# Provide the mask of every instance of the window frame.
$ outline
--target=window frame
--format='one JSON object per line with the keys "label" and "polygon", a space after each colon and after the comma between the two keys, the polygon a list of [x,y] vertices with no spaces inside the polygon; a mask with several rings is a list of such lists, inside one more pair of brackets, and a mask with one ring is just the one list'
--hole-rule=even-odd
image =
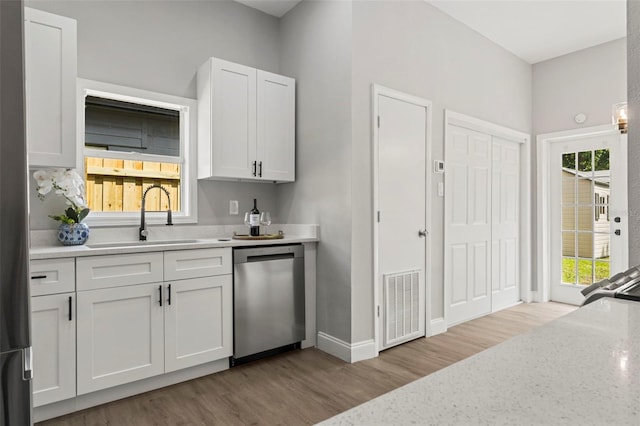
{"label": "window frame", "polygon": [[[197,181],[196,158],[197,136],[197,103],[195,99],[181,97],[97,81],[77,78],[77,158],[78,170],[83,177],[85,173],[85,156],[143,161],[148,161],[181,164],[180,192],[182,199],[180,200],[181,212],[173,212],[173,223],[178,224],[197,223]],[[85,147],[85,99],[88,95],[121,101],[141,104],[180,111],[180,155],[176,157],[143,153],[99,150]],[[89,225],[98,227],[108,226],[138,225],[140,221],[140,212],[91,212],[84,221]],[[166,212],[156,212],[147,211],[144,216],[148,225],[166,224]]]}

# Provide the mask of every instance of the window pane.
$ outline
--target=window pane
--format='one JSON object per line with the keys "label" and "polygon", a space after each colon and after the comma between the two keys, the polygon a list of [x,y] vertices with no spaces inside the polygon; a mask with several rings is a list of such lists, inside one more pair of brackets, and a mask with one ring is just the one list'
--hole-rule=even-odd
{"label": "window pane", "polygon": [[147,194],[145,208],[149,211],[165,211],[170,208],[174,211],[181,211],[181,190],[180,186],[181,168],[180,164],[143,161],[137,161],[89,157],[85,157],[85,176],[87,201],[91,210],[95,212],[129,212],[140,211],[143,191],[153,184],[160,184],[170,192],[170,201],[165,194],[162,190],[153,190]]}
{"label": "window pane", "polygon": [[562,232],[562,255],[564,256],[575,257],[577,253],[575,249],[576,247],[575,242],[576,236],[576,232]]}
{"label": "window pane", "polygon": [[87,96],[85,100],[85,146],[90,148],[113,151],[136,152],[151,154],[173,156],[180,156],[180,116],[179,111],[91,96]]}
{"label": "window pane", "polygon": [[590,232],[578,232],[578,237],[577,239],[578,245],[577,249],[578,253],[578,257],[582,258],[591,259],[593,258],[593,234]]}
{"label": "window pane", "polygon": [[578,178],[577,181],[577,204],[594,204],[594,193],[593,180],[590,178]]}
{"label": "window pane", "polygon": [[578,231],[593,231],[594,225],[594,207],[586,206],[577,207],[578,225]]}
{"label": "window pane", "polygon": [[566,153],[562,155],[562,167],[566,169],[573,170],[575,170],[575,153]]}
{"label": "window pane", "polygon": [[596,150],[594,153],[594,162],[596,171],[601,171],[610,170],[609,157],[609,149],[603,149],[601,150]]}
{"label": "window pane", "polygon": [[576,230],[575,223],[576,222],[575,215],[576,211],[575,207],[566,207],[562,206],[562,230]]}
{"label": "window pane", "polygon": [[563,257],[562,268],[562,283],[571,284],[576,284],[576,259],[574,258]]}
{"label": "window pane", "polygon": [[583,285],[589,285],[593,283],[593,261],[590,259],[578,259],[578,284]]}
{"label": "window pane", "polygon": [[596,282],[610,277],[610,264],[608,260],[598,260],[596,261],[595,262],[595,278]]}
{"label": "window pane", "polygon": [[586,152],[582,152],[578,153],[578,170],[582,172],[589,171],[593,170],[592,165],[592,151],[584,151]]}

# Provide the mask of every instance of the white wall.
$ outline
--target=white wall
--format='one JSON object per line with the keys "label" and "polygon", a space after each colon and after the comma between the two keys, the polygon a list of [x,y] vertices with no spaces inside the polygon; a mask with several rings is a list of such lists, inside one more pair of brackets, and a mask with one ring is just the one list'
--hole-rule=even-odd
{"label": "white wall", "polygon": [[304,1],[283,17],[281,24],[281,72],[297,78],[296,183],[278,186],[278,202],[283,222],[320,224],[321,235],[317,255],[317,294],[318,330],[348,342],[351,342],[351,264],[351,130],[351,4],[347,2],[325,1]]}
{"label": "white wall", "polygon": [[[76,19],[78,27],[78,73],[79,77],[190,98],[196,98],[196,70],[207,58],[213,56],[274,72],[279,72],[279,19],[228,0],[218,0],[209,2],[183,1],[121,1],[105,0],[87,1],[29,0],[24,5]],[[201,181],[198,185],[198,211],[199,225],[242,223],[243,217],[228,215],[229,199],[240,200],[239,212],[250,210],[253,197],[257,198],[259,209],[272,211],[274,223],[280,221],[275,201],[276,185],[266,183],[255,184],[209,181]],[[50,197],[44,203],[38,200],[32,190],[30,201],[30,223],[32,229],[55,229],[58,223],[46,216],[57,213],[64,204],[60,197]]]}
{"label": "white wall", "polygon": [[[541,134],[611,123],[612,104],[627,100],[626,38],[623,38],[538,63],[533,65],[533,130],[535,134]],[[574,118],[577,113],[585,113],[588,119],[582,124],[575,123]]]}
{"label": "white wall", "polygon": [[628,148],[628,192],[629,214],[629,266],[640,264],[640,195],[640,167],[637,166],[640,162],[640,1],[627,1],[627,32],[628,44],[627,48],[628,66],[628,91],[629,113]]}
{"label": "white wall", "polygon": [[[357,342],[373,337],[373,299],[371,254],[372,250],[370,96],[371,84],[375,83],[431,100],[433,104],[433,146],[430,147],[433,159],[443,159],[444,147],[444,109],[450,109],[527,133],[531,131],[531,67],[525,62],[423,1],[378,1],[374,2],[354,2],[353,9],[353,127],[352,183],[353,191],[352,291],[353,341]],[[431,269],[432,305],[427,309],[431,318],[443,317],[443,198],[437,197],[437,183],[443,180],[443,175],[434,175],[432,192],[435,196],[427,202],[432,214],[431,232],[433,252],[427,266]]]}

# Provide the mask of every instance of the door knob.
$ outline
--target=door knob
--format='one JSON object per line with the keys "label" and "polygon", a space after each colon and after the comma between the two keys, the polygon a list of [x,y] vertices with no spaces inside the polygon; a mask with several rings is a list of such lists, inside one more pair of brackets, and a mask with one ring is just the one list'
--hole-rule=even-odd
{"label": "door knob", "polygon": [[614,231],[615,235],[619,235],[617,236],[621,235],[621,230],[619,229],[617,229]]}
{"label": "door knob", "polygon": [[426,237],[428,233],[426,229],[422,230],[419,230],[418,233],[419,237]]}
{"label": "door knob", "polygon": [[621,222],[621,218],[619,217],[615,217],[614,220],[614,222],[619,223]]}

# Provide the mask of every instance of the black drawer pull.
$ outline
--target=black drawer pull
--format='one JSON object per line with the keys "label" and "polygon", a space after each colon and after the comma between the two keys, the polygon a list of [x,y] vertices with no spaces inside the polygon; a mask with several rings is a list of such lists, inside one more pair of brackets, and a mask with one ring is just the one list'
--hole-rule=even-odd
{"label": "black drawer pull", "polygon": [[47,275],[35,275],[37,276],[33,276],[31,277],[32,281],[34,279],[43,279],[47,278]]}
{"label": "black drawer pull", "polygon": [[68,319],[70,321],[72,321],[72,296],[69,296],[68,299],[68,308],[69,306]]}
{"label": "black drawer pull", "polygon": [[159,305],[162,306],[163,306],[162,301],[162,285],[160,285],[159,288]]}
{"label": "black drawer pull", "polygon": [[171,305],[171,284],[169,284],[168,287],[168,305]]}

